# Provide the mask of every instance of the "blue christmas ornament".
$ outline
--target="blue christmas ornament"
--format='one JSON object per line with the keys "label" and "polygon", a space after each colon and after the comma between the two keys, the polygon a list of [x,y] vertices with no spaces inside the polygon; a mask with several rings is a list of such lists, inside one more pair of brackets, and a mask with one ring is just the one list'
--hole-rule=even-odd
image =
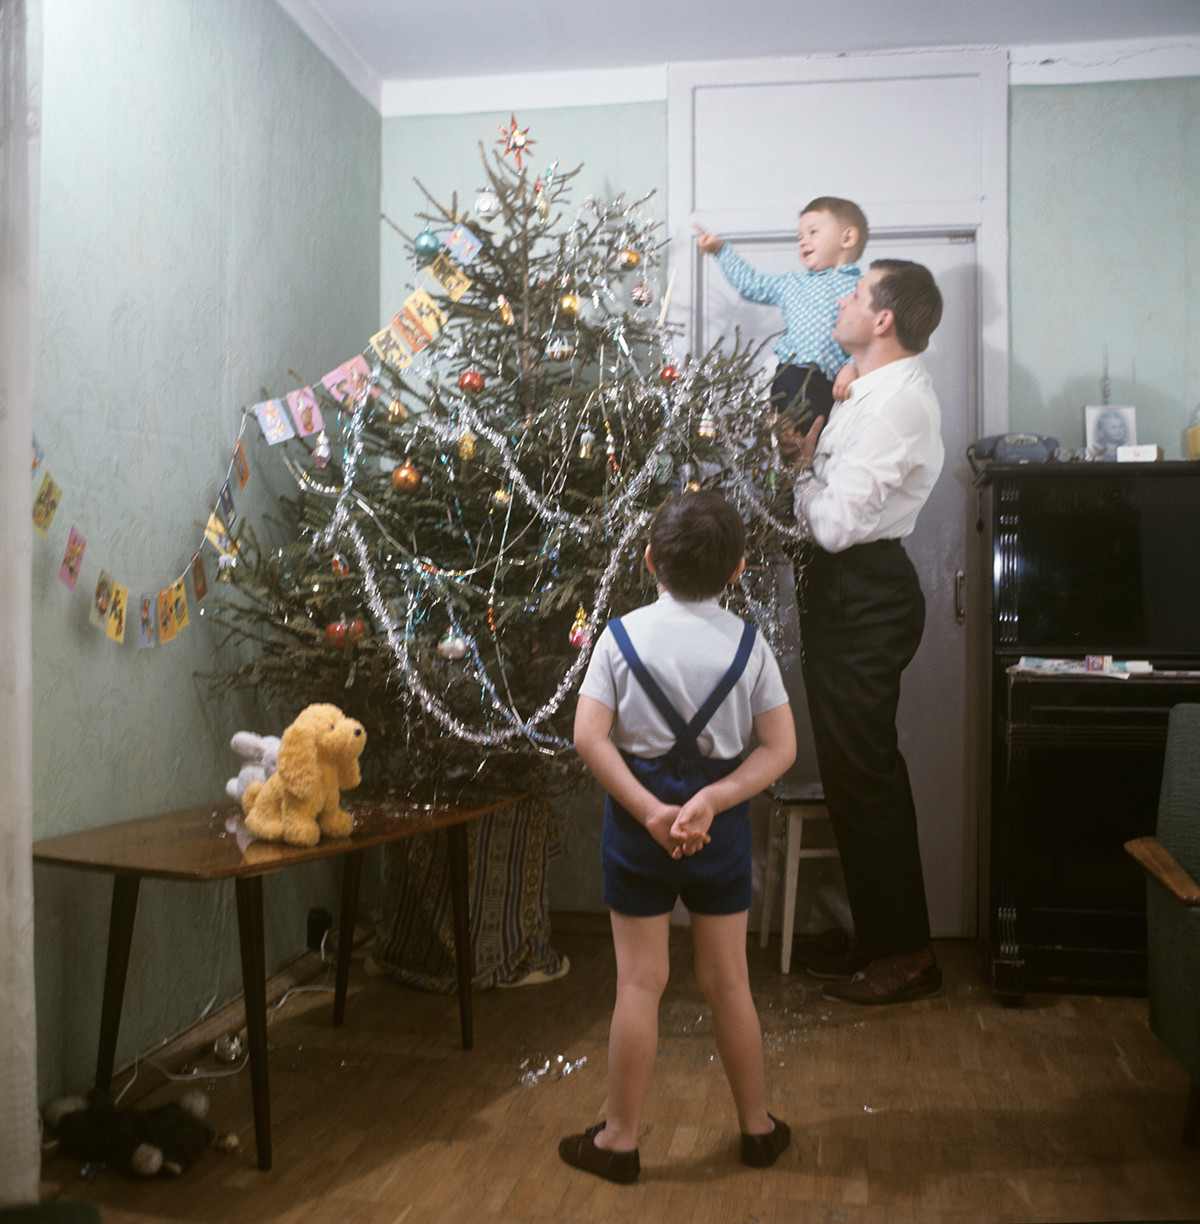
{"label": "blue christmas ornament", "polygon": [[415,252],[418,257],[425,260],[430,260],[438,253],[441,247],[441,242],[437,235],[429,230],[424,230],[415,238]]}

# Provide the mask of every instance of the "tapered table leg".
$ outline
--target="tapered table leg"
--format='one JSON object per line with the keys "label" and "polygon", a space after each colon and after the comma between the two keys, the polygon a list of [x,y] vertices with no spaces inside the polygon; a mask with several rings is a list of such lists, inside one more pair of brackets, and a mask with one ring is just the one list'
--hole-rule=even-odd
{"label": "tapered table leg", "polygon": [[266,991],[262,892],[262,876],[249,876],[235,881],[248,1045],[258,1168],[270,1170],[272,1161],[266,1011]]}
{"label": "tapered table leg", "polygon": [[363,851],[354,851],[344,856],[340,922],[336,968],[336,978],[333,1023],[337,1027],[343,1024],[357,908],[363,858]]}
{"label": "tapered table leg", "polygon": [[473,1049],[472,981],[474,967],[470,936],[470,916],[469,911],[467,837],[465,827],[461,824],[448,826],[448,849],[460,1012],[460,1022],[463,1050]]}
{"label": "tapered table leg", "polygon": [[114,877],[100,1029],[99,1045],[95,1087],[106,1094],[111,1086],[117,1040],[127,974],[133,928],[136,912],[140,881],[139,876],[118,874]]}

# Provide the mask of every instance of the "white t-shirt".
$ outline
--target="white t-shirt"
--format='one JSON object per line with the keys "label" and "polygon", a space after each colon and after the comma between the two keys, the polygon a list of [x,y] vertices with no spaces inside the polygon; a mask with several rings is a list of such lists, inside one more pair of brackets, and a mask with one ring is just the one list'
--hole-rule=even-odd
{"label": "white t-shirt", "polygon": [[795,486],[795,513],[816,543],[829,552],[839,552],[853,545],[909,535],[941,471],[945,454],[940,434],[940,407],[922,359],[913,355],[881,366],[851,383],[849,399],[835,407],[818,440],[811,472],[804,473]]}
{"label": "white t-shirt", "polygon": [[[684,721],[689,721],[724,676],[737,653],[745,622],[719,605],[716,599],[685,602],[663,591],[657,600],[620,618],[640,659]],[[654,759],[673,749],[677,737],[647,695],[627,663],[611,631],[606,627],[598,640],[579,692],[616,712],[611,737],[617,747],[637,757]],[[720,760],[735,759],[750,743],[754,717],[789,701],[777,661],[759,632],[740,680],[696,739],[702,755]]]}

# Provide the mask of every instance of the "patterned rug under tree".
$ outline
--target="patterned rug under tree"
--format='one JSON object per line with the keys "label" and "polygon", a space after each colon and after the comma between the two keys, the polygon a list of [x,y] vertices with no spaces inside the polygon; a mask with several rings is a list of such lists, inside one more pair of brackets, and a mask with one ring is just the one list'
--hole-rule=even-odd
{"label": "patterned rug under tree", "polygon": [[[471,941],[475,967],[471,985],[475,991],[553,979],[565,973],[570,965],[550,947],[547,877],[551,824],[548,802],[541,796],[532,795],[474,821],[467,826]],[[406,984],[441,993],[452,993],[457,989],[447,832],[443,830],[385,846],[382,912],[369,969]]]}

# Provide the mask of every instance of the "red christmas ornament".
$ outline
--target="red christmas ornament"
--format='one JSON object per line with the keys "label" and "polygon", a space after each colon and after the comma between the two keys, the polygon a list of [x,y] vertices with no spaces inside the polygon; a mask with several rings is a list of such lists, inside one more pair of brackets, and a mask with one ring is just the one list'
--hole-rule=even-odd
{"label": "red christmas ornament", "polygon": [[343,577],[347,575],[349,571],[349,565],[340,554],[335,554],[331,560],[331,567],[332,571],[336,577]]}
{"label": "red christmas ornament", "polygon": [[667,365],[662,370],[660,374],[660,380],[665,383],[672,383],[680,377],[679,372],[674,365]]}
{"label": "red christmas ornament", "polygon": [[367,629],[364,622],[361,618],[356,618],[350,622],[346,626],[345,640],[347,645],[353,645],[363,638]]}
{"label": "red christmas ornament", "polygon": [[477,395],[484,389],[485,383],[484,377],[476,369],[472,368],[465,371],[459,376],[458,382],[459,388],[471,395]]}
{"label": "red christmas ornament", "polygon": [[342,647],[345,643],[347,632],[347,626],[345,621],[339,621],[328,624],[326,630],[326,638],[328,643],[336,647]]}

